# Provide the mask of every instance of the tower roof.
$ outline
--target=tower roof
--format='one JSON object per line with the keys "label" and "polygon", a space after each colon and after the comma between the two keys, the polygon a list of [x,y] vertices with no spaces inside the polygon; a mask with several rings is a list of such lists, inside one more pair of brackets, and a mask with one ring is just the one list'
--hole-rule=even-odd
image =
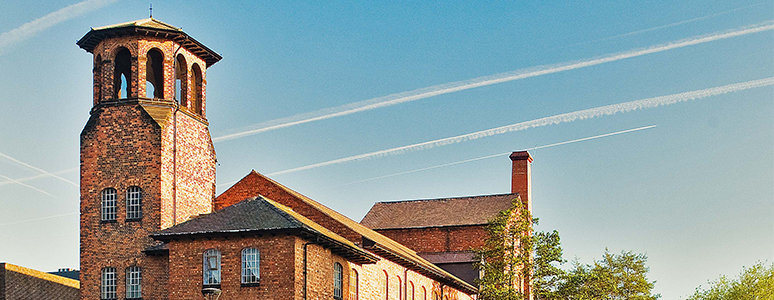
{"label": "tower roof", "polygon": [[220,55],[188,35],[179,28],[152,18],[147,18],[123,23],[93,28],[76,43],[80,47],[88,52],[92,53],[98,43],[107,38],[132,35],[139,35],[168,38],[178,43],[193,53],[200,57],[206,62],[208,67],[222,59]]}

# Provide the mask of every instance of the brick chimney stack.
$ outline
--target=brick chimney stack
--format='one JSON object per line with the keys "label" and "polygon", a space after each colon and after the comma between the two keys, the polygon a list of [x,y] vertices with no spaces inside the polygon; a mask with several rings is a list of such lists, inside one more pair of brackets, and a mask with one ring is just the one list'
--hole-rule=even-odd
{"label": "brick chimney stack", "polygon": [[521,199],[526,206],[528,210],[532,210],[531,193],[531,163],[533,159],[527,151],[519,151],[511,153],[510,157],[512,161],[512,187],[511,192],[519,194]]}

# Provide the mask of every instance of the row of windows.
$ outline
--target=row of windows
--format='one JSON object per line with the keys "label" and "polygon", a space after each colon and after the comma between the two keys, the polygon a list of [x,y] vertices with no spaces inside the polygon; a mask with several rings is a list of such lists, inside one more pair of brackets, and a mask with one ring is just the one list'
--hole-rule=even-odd
{"label": "row of windows", "polygon": [[[143,193],[141,188],[136,186],[130,186],[126,192],[126,220],[138,220],[142,218],[142,203]],[[115,221],[117,217],[117,191],[113,188],[106,188],[101,193],[101,221]]]}
{"label": "row of windows", "polygon": [[[384,295],[384,300],[404,300],[404,288],[401,277],[395,275],[395,280],[391,284],[388,273],[383,269],[380,284],[381,294]],[[415,282],[409,281],[407,287],[406,300],[427,300],[427,289],[423,286],[416,290],[414,283]],[[440,300],[441,298],[438,293],[433,293],[433,300]]]}
{"label": "row of windows", "polygon": [[[107,267],[102,269],[101,274],[100,299],[109,300],[117,299],[117,276],[116,269],[112,267]],[[141,276],[142,271],[140,267],[136,266],[132,266],[125,269],[126,286],[126,299],[141,299]]]}
{"label": "row of windows", "polygon": [[[260,253],[258,249],[254,248],[244,248],[241,253],[241,284],[255,284],[259,283],[260,277],[259,267],[260,265]],[[210,249],[203,252],[203,285],[208,286],[216,286],[221,284],[221,254],[219,250],[215,249]]]}
{"label": "row of windows", "polygon": [[[203,80],[202,71],[197,63],[192,64],[190,81],[193,85],[189,106],[187,94],[188,88],[188,70],[185,58],[182,54],[178,54],[174,62],[175,93],[174,98],[180,101],[181,106],[191,109],[198,114],[203,115]],[[128,98],[132,93],[131,81],[133,77],[131,65],[131,54],[129,50],[122,47],[116,53],[114,59],[113,82],[113,98],[117,99]],[[146,98],[164,98],[164,54],[159,50],[154,48],[148,51],[146,58]],[[102,76],[102,59],[99,54],[96,58],[95,77],[97,88],[97,99],[102,100],[101,80]]]}

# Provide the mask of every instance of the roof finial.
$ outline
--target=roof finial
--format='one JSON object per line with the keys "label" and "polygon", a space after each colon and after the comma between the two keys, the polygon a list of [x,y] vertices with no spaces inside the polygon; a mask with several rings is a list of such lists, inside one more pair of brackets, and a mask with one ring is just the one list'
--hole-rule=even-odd
{"label": "roof finial", "polygon": [[154,17],[152,15],[152,2],[150,2],[149,12],[149,16],[150,18]]}

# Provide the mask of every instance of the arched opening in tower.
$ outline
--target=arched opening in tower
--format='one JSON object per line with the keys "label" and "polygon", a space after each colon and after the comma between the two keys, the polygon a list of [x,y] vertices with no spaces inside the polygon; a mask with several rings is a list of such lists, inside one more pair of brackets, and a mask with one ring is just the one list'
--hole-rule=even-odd
{"label": "arched opening in tower", "polygon": [[131,74],[131,54],[127,48],[121,48],[117,53],[114,60],[114,95],[116,99],[128,98],[131,93],[131,85],[130,81],[132,77]]}
{"label": "arched opening in tower", "polygon": [[193,111],[199,115],[203,115],[203,107],[202,100],[203,102],[202,74],[201,70],[197,64],[193,64],[192,69],[193,73],[192,80],[194,85],[192,107]]}
{"label": "arched opening in tower", "polygon": [[175,72],[175,98],[179,101],[180,105],[186,107],[188,106],[187,91],[188,76],[187,75],[187,65],[184,57],[182,54],[178,54],[176,59]]}
{"label": "arched opening in tower", "polygon": [[163,54],[159,50],[154,48],[148,51],[146,65],[146,97],[151,98],[157,98],[159,99],[164,98],[163,75]]}

